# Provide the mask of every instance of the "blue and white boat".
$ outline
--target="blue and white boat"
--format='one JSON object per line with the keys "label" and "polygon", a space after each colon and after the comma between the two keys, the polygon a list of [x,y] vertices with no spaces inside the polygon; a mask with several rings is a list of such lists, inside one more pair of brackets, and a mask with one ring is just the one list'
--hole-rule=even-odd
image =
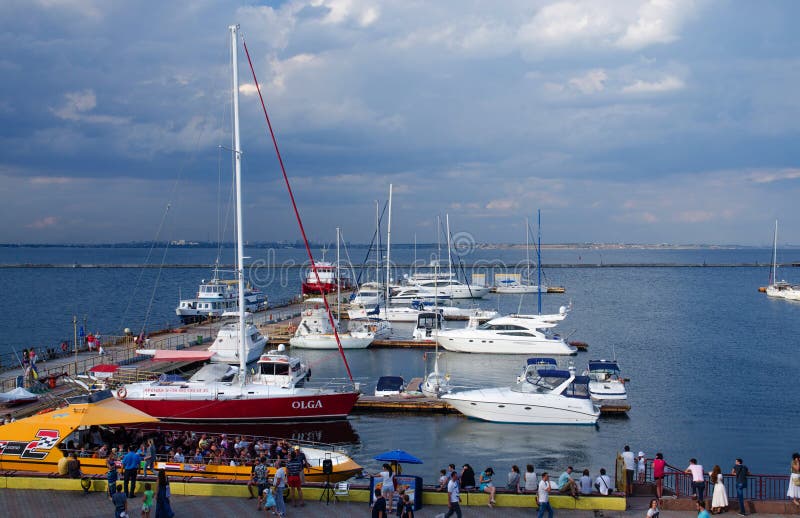
{"label": "blue and white boat", "polygon": [[602,360],[590,360],[587,369],[583,374],[589,378],[589,389],[592,400],[599,405],[619,405],[627,402],[627,392],[624,378],[620,374],[620,370],[617,361],[601,359]]}

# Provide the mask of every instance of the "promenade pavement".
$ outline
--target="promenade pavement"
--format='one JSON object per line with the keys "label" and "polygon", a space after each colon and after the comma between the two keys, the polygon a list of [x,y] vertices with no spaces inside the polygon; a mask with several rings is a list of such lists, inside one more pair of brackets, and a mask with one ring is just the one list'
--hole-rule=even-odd
{"label": "promenade pavement", "polygon": [[[28,490],[5,490],[0,490],[0,513],[10,518],[112,518],[115,510],[106,495],[97,493],[86,495],[78,491]],[[171,499],[176,518],[189,517],[194,518],[213,517],[217,518],[268,517],[274,516],[256,509],[255,500],[225,497],[175,496]],[[370,517],[370,510],[366,503],[339,502],[327,504],[315,500],[307,502],[305,507],[287,507],[287,518],[334,517]],[[633,498],[629,503],[630,509],[624,512],[609,511],[599,512],[555,509],[555,516],[559,518],[599,518],[632,517],[645,518],[647,498]],[[466,507],[461,508],[465,517],[488,517],[518,518],[535,516],[536,510],[532,508],[508,508]],[[445,506],[426,506],[414,514],[419,518],[433,518],[438,514],[448,511]],[[696,512],[680,511],[661,511],[661,518],[696,518]],[[141,496],[130,501],[129,510],[131,518],[141,517]],[[782,515],[758,514],[759,518],[777,517]],[[729,512],[724,516],[731,518],[736,516],[735,512]]]}

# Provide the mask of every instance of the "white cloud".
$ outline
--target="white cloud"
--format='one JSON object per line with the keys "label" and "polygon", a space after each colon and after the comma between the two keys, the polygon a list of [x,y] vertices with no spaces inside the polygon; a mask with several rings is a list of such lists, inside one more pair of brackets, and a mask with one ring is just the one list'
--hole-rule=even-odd
{"label": "white cloud", "polygon": [[328,12],[322,23],[333,24],[340,24],[351,20],[356,22],[359,26],[364,27],[370,26],[377,21],[380,16],[380,10],[369,2],[356,0],[312,0],[310,5],[327,8]]}
{"label": "white cloud", "polygon": [[692,0],[621,0],[606,2],[599,2],[595,0],[574,0],[556,2],[543,7],[526,23],[521,26],[518,32],[518,40],[529,53],[539,54],[537,47],[583,47],[595,49],[602,48],[619,48],[630,51],[639,50],[652,45],[668,43],[676,40],[685,22],[695,11],[699,2]]}
{"label": "white cloud", "polygon": [[60,108],[51,108],[51,112],[63,120],[78,121],[83,121],[92,123],[111,124],[122,124],[128,121],[128,118],[118,117],[106,115],[98,115],[89,113],[97,106],[97,102],[95,92],[90,89],[86,90],[64,93],[65,101]]}
{"label": "white cloud", "polygon": [[637,80],[633,83],[622,88],[622,92],[628,94],[662,93],[684,89],[685,85],[684,81],[677,77],[673,76],[667,76],[657,81],[649,82],[641,80]]}
{"label": "white cloud", "polygon": [[606,81],[608,77],[605,71],[601,69],[589,70],[586,74],[576,77],[569,80],[569,85],[585,94],[589,94],[599,92],[604,90]]}
{"label": "white cloud", "polygon": [[58,217],[50,216],[45,217],[30,223],[26,225],[27,228],[36,229],[43,229],[54,226],[58,223]]}
{"label": "white cloud", "polygon": [[783,169],[785,170],[771,171],[755,171],[748,174],[748,179],[752,182],[759,184],[767,184],[779,181],[800,179],[800,169]]}

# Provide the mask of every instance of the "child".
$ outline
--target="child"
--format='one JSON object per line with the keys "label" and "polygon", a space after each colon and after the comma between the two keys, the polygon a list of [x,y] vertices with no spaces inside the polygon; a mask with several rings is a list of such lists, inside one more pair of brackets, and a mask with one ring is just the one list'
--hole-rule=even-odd
{"label": "child", "polygon": [[273,492],[275,488],[268,488],[263,492],[266,496],[264,507],[266,513],[272,512],[272,514],[276,514],[276,501]]}
{"label": "child", "polygon": [[401,518],[414,518],[414,514],[413,507],[414,507],[410,501],[410,496],[404,493],[403,498],[402,510]]}
{"label": "child", "polygon": [[637,459],[637,472],[638,480],[641,484],[645,482],[646,460],[645,455],[643,451],[639,451]]}
{"label": "child", "polygon": [[144,499],[142,505],[142,512],[141,514],[142,518],[150,518],[150,510],[152,510],[154,493],[149,482],[144,484],[145,491],[144,492]]}

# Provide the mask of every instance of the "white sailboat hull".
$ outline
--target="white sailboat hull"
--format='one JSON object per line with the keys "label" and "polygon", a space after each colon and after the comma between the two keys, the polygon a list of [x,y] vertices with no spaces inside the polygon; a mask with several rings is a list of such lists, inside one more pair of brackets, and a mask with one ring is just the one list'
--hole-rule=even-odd
{"label": "white sailboat hull", "polygon": [[[334,335],[321,334],[323,335],[312,335],[294,336],[289,341],[291,346],[297,348],[328,350],[335,350],[339,348]],[[346,334],[339,334],[340,343],[343,349],[362,349],[367,348],[374,339],[374,335],[367,335],[362,337]]]}
{"label": "white sailboat hull", "polygon": [[766,288],[766,292],[767,296],[777,298],[788,300],[800,300],[800,289],[796,288],[793,286],[788,286],[776,287],[775,285],[771,285]]}
{"label": "white sailboat hull", "polygon": [[502,423],[570,425],[595,425],[599,416],[599,411],[589,399],[570,398],[560,395],[516,392],[508,388],[492,388],[466,391],[442,395],[442,399],[466,416],[487,421]]}

